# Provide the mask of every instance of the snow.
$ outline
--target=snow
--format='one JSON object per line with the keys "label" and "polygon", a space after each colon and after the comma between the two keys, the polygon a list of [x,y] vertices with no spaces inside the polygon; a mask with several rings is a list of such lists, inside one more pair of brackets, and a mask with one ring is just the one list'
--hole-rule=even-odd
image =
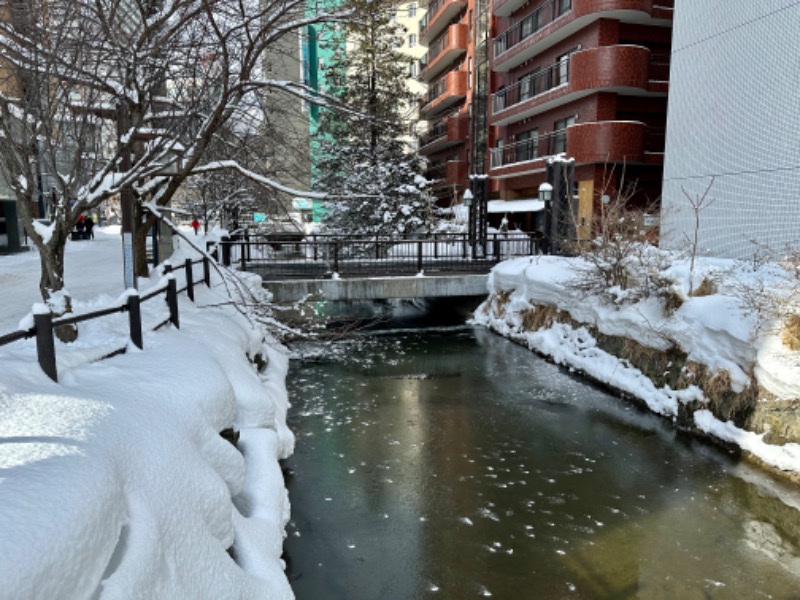
{"label": "snow", "polygon": [[[69,345],[56,342],[59,382],[52,382],[36,364],[35,339],[19,341],[0,348],[3,371],[0,390],[0,583],[17,598],[293,598],[280,557],[289,504],[278,461],[292,452],[295,441],[285,422],[288,401],[284,384],[288,362],[284,349],[228,303],[220,278],[215,273],[215,287],[196,286],[196,304],[180,295],[180,331],[170,327],[144,333],[144,351],[127,343],[127,315],[113,315],[81,323],[79,340]],[[95,240],[68,243],[66,278],[77,314],[113,305],[130,292],[123,291],[120,236],[98,227]],[[0,258],[0,274],[4,303],[0,333],[7,333],[46,308],[38,296],[38,256],[34,251]],[[143,321],[149,325],[165,318],[165,303],[154,300],[142,304]],[[238,449],[218,434],[226,428],[240,429]],[[261,374],[246,358],[260,353],[268,359],[267,367]],[[158,274],[139,281],[142,295],[160,282]],[[129,351],[105,360],[94,360],[126,343]]]}
{"label": "snow", "polygon": [[[674,345],[687,354],[688,359],[706,365],[711,373],[728,371],[733,391],[741,391],[751,383],[748,373],[753,372],[760,386],[779,400],[800,399],[800,352],[792,352],[781,344],[778,329],[765,325],[746,300],[746,290],[768,290],[777,297],[792,300],[793,287],[790,274],[773,264],[757,266],[726,259],[698,258],[692,270],[687,259],[673,254],[661,275],[670,281],[683,302],[670,316],[665,315],[663,301],[655,296],[614,302],[586,292],[580,285],[588,265],[583,259],[551,256],[524,257],[506,261],[494,267],[488,285],[490,294],[509,293],[504,315],[494,314],[487,302],[476,310],[473,320],[552,358],[555,362],[577,370],[643,401],[654,412],[674,420],[678,415],[679,406],[693,401],[706,402],[701,390],[694,385],[682,390],[656,387],[650,379],[627,362],[598,348],[592,334],[585,328],[556,323],[545,329],[530,331],[522,327],[522,313],[534,305],[554,307],[567,312],[576,322],[590,324],[603,334],[631,338],[645,347],[663,351]],[[696,428],[724,441],[734,443],[775,468],[800,474],[800,443],[766,444],[762,436],[719,421],[706,409],[694,413]],[[704,278],[711,278],[717,283],[717,292],[704,296],[689,296],[689,290],[696,289]]]}

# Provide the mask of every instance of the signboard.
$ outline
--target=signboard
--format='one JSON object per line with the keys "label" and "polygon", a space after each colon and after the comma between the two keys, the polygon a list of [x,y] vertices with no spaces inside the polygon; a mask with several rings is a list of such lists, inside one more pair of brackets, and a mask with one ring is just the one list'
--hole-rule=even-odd
{"label": "signboard", "polygon": [[257,212],[253,212],[253,221],[257,223],[265,222],[267,220],[267,216],[266,213]]}
{"label": "signboard", "polygon": [[306,198],[294,198],[292,201],[293,209],[301,211],[304,210],[312,210],[313,206],[313,200]]}

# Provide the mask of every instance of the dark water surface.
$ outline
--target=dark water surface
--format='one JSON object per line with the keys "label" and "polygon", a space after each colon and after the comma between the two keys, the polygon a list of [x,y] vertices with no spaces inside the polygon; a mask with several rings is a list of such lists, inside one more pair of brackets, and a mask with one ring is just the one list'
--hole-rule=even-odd
{"label": "dark water surface", "polygon": [[319,345],[307,344],[294,348],[305,359],[293,361],[289,376],[290,424],[297,435],[296,455],[286,461],[292,516],[285,545],[288,573],[298,600],[354,600],[493,597],[502,599],[599,598],[765,598],[800,599],[800,494],[721,450],[675,431],[661,420],[583,382],[509,341],[479,329],[462,328],[449,330],[370,334]]}

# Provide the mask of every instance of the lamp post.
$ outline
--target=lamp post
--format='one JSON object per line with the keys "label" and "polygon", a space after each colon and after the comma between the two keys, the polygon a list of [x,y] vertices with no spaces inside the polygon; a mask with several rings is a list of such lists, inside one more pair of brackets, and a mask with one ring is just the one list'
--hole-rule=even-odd
{"label": "lamp post", "polygon": [[544,203],[544,210],[545,214],[544,225],[544,241],[542,251],[545,254],[550,254],[552,251],[552,209],[553,187],[549,182],[545,182],[539,185],[538,194],[539,200]]}

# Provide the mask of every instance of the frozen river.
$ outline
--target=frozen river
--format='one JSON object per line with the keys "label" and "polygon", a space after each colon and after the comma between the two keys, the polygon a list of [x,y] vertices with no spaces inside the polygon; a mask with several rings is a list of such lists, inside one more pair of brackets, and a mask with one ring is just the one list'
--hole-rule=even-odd
{"label": "frozen river", "polygon": [[515,344],[482,330],[462,328],[358,335],[326,344],[305,343],[294,348],[304,358],[293,361],[288,384],[291,402],[290,423],[297,435],[296,454],[286,462],[292,516],[285,545],[289,576],[298,600],[351,600],[494,597],[504,599],[537,598],[800,598],[800,494],[724,451],[676,431],[668,423],[574,377]]}

